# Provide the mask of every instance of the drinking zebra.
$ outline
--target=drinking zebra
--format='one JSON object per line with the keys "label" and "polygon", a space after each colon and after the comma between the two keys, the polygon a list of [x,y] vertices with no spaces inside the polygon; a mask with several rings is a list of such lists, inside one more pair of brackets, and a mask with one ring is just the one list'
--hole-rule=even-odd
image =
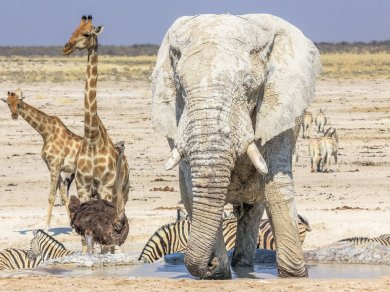
{"label": "drinking zebra", "polygon": [[74,254],[65,248],[63,244],[59,242],[49,235],[42,230],[33,230],[34,238],[30,241],[30,250],[25,250],[13,248],[9,248],[2,251],[0,251],[0,270],[9,269],[16,269],[35,268],[47,260],[59,258],[64,256]]}
{"label": "drinking zebra", "polygon": [[377,242],[381,244],[386,246],[390,246],[390,234],[385,234],[378,237],[368,238],[370,237],[353,237],[340,240],[339,242],[350,242],[356,245],[364,244],[370,242]]}
{"label": "drinking zebra", "polygon": [[[145,245],[138,259],[148,263],[152,263],[166,255],[185,251],[190,230],[190,222],[188,219],[180,220],[181,216],[177,218],[181,221],[164,225],[155,232]],[[268,219],[265,219],[260,221],[257,249],[261,249],[276,250],[276,246],[272,232],[270,223]],[[228,251],[234,248],[235,244],[237,228],[237,218],[229,218],[230,215],[225,215],[230,219],[224,219],[222,225],[225,244],[226,248]],[[307,231],[311,231],[308,221],[302,216],[298,214],[298,227],[301,243],[303,243]]]}

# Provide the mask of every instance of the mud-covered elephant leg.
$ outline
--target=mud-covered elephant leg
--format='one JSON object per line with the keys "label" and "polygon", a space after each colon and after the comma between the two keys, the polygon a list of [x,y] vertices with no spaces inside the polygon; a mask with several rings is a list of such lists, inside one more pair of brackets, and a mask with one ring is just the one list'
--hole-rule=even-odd
{"label": "mud-covered elephant leg", "polygon": [[264,205],[261,203],[257,203],[249,205],[244,203],[241,208],[240,212],[241,216],[237,220],[237,227],[236,242],[233,256],[231,264],[233,267],[238,266],[253,266],[255,253],[258,240],[259,226],[260,221],[264,211]]}
{"label": "mud-covered elephant leg", "polygon": [[294,200],[294,190],[292,173],[291,168],[291,152],[295,144],[294,131],[291,129],[268,141],[265,146],[266,157],[270,171],[265,180],[265,196],[264,200],[267,213],[271,222],[277,250],[277,255],[278,273],[280,277],[304,277],[308,275],[304,260],[302,248],[299,237],[296,208]]}

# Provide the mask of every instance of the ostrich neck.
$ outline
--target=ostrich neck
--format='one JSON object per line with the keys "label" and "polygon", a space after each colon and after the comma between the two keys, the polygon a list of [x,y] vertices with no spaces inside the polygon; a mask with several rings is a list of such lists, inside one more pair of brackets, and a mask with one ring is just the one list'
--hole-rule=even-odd
{"label": "ostrich neck", "polygon": [[88,62],[86,74],[85,96],[84,103],[84,137],[90,144],[94,144],[98,139],[100,134],[99,129],[99,118],[97,112],[96,87],[98,74],[97,69],[98,60],[97,41],[96,46],[89,51],[88,58]]}
{"label": "ostrich neck", "polygon": [[117,160],[116,173],[116,177],[114,186],[113,191],[113,201],[116,205],[117,211],[117,218],[120,222],[123,219],[124,215],[124,206],[125,204],[122,190],[121,189],[121,183],[122,179],[121,170],[122,162],[124,154],[124,150],[119,150],[118,153]]}

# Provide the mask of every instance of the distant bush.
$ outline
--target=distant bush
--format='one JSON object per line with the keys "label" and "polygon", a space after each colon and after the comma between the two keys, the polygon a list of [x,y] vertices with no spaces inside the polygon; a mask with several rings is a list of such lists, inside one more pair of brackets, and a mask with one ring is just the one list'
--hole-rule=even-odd
{"label": "distant bush", "polygon": [[346,42],[332,43],[320,42],[315,44],[321,53],[329,54],[330,53],[358,53],[356,54],[365,53],[390,53],[390,40],[385,41],[374,41],[366,43],[364,42],[351,42],[353,43]]}
{"label": "distant bush", "polygon": [[[321,42],[315,43],[321,53],[390,53],[390,40],[386,41],[374,41],[366,43],[364,42],[351,42],[353,43],[345,42],[333,43]],[[118,56],[156,56],[160,45],[150,44],[138,44],[140,45],[124,46],[101,45],[99,48],[99,55]],[[20,47],[0,46],[0,56],[30,56],[34,57],[39,56],[51,56],[56,57],[63,56],[63,47],[57,46],[44,46]],[[85,51],[81,52],[75,52],[72,56],[77,56],[86,55]]]}

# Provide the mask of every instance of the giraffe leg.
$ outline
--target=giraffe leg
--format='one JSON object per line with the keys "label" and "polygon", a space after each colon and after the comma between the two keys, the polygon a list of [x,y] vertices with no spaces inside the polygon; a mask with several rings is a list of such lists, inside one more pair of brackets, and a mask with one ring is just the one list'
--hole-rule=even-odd
{"label": "giraffe leg", "polygon": [[65,206],[69,219],[70,217],[70,215],[68,207],[69,203],[69,202],[65,185],[63,181],[61,180],[60,179],[59,185],[59,189],[61,197],[62,202]]}
{"label": "giraffe leg", "polygon": [[51,170],[51,183],[49,196],[48,203],[49,201],[49,206],[47,216],[46,227],[48,231],[50,229],[50,225],[53,207],[54,205],[56,192],[57,190],[58,179],[59,180],[60,169],[61,168],[57,167]]}

